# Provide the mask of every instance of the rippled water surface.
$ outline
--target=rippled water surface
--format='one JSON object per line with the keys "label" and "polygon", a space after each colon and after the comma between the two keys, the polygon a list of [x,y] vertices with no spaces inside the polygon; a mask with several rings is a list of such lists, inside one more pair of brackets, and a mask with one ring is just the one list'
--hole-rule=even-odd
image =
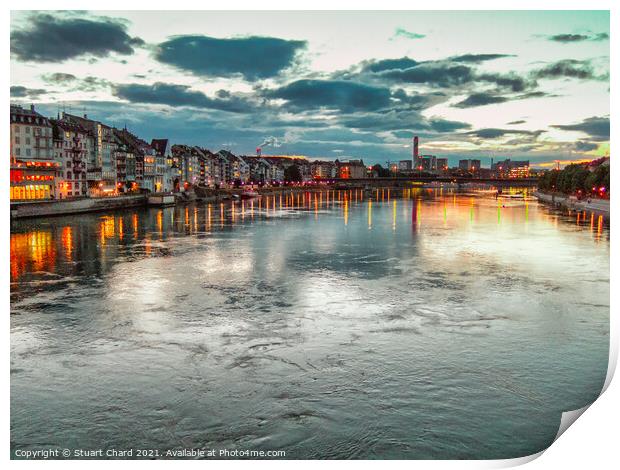
{"label": "rippled water surface", "polygon": [[558,214],[530,200],[496,200],[488,193],[454,194],[444,190],[375,192],[371,201],[358,191],[276,196],[232,205],[211,204],[13,222],[11,232],[11,449],[71,448],[236,449],[286,450],[288,458],[507,458],[531,454],[548,446],[557,432],[562,411],[579,408],[593,401],[601,389],[607,369],[609,320],[609,232],[592,214]]}

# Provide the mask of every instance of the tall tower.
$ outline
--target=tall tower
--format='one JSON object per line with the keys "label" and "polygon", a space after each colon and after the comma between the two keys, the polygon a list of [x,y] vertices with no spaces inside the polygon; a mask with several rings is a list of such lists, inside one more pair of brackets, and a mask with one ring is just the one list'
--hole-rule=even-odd
{"label": "tall tower", "polygon": [[418,166],[419,156],[419,140],[418,136],[414,136],[413,141],[413,164],[414,168]]}

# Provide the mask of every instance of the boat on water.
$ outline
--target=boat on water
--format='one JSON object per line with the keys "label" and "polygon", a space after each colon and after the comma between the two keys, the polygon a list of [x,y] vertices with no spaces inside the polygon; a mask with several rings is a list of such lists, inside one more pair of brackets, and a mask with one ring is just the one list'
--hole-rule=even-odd
{"label": "boat on water", "polygon": [[499,198],[514,199],[524,199],[524,194],[520,193],[516,193],[518,194],[497,194],[498,199]]}
{"label": "boat on water", "polygon": [[503,193],[502,189],[500,187],[495,194],[495,198],[518,199],[523,199],[525,198],[525,194],[521,191],[513,193],[506,193],[508,194]]}
{"label": "boat on water", "polygon": [[251,190],[245,190],[240,194],[241,199],[248,199],[255,198],[259,196],[259,193],[255,191]]}

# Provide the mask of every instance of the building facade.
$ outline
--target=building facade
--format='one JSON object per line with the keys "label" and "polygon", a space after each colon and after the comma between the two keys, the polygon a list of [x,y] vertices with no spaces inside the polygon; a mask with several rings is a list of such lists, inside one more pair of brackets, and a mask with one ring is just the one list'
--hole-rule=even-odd
{"label": "building facade", "polygon": [[54,158],[53,129],[49,120],[38,113],[32,105],[29,109],[20,106],[10,105],[10,201],[47,200],[56,198],[56,181],[58,165]]}
{"label": "building facade", "polygon": [[481,161],[478,159],[462,159],[460,160],[459,161],[459,169],[463,171],[476,173],[480,171],[481,165]]}
{"label": "building facade", "polygon": [[53,127],[53,136],[56,162],[60,165],[57,172],[56,189],[57,198],[61,199],[90,196],[90,190],[87,178],[88,166],[93,148],[93,137],[90,131],[79,124],[65,120],[51,120]]}

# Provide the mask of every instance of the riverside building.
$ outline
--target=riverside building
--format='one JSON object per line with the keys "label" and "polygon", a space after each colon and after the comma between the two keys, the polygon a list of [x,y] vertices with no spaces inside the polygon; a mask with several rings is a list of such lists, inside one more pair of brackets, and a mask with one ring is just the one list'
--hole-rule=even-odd
{"label": "riverside building", "polygon": [[53,137],[55,160],[58,165],[56,177],[56,198],[63,199],[77,197],[85,197],[90,195],[87,179],[88,162],[93,149],[93,136],[87,129],[76,123],[63,120],[51,120],[53,128]]}
{"label": "riverside building", "polygon": [[10,109],[10,201],[43,200],[56,198],[56,187],[55,183],[58,165],[54,160],[53,135],[52,126],[49,120],[38,113],[32,105],[29,109],[11,104]]}

